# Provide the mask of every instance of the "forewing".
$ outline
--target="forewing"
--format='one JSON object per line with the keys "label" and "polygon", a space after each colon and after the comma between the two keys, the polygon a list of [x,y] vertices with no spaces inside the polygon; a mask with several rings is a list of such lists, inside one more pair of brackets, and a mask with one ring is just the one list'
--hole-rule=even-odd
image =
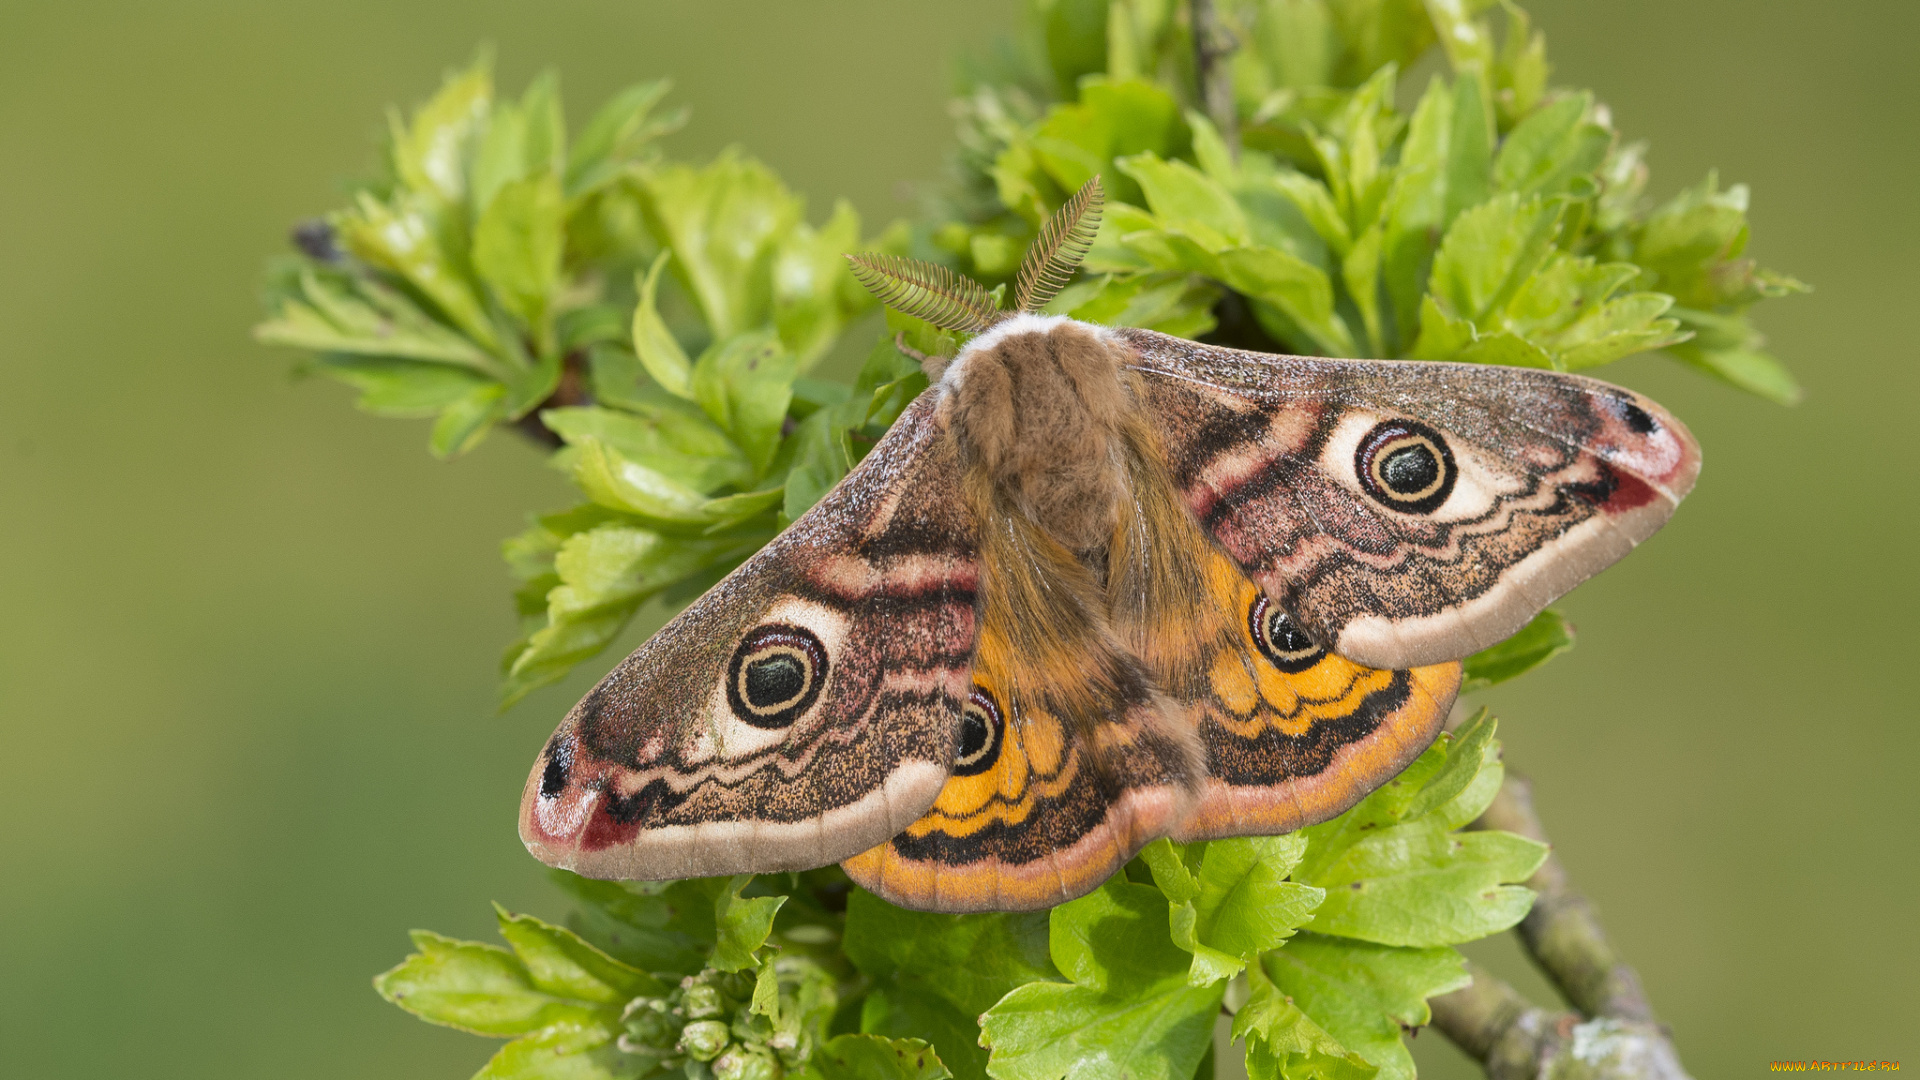
{"label": "forewing", "polygon": [[1388,670],[1460,659],[1513,633],[1550,602],[1617,559],[1660,527],[1691,488],[1700,467],[1699,448],[1681,423],[1645,397],[1592,379],[1547,371],[1466,364],[1285,358],[1200,345],[1148,331],[1119,330],[1136,351],[1143,406],[1159,428],[1175,490],[1217,543],[1312,639],[1359,663]]}
{"label": "forewing", "polygon": [[929,812],[892,839],[842,864],[858,884],[900,906],[949,912],[1040,909],[1068,901],[1096,888],[1150,841],[1169,832],[1186,814],[1201,780],[1198,745],[1139,664],[1115,638],[1104,617],[1098,585],[1088,569],[1016,514],[996,513],[987,521],[982,558],[985,610],[969,700],[951,775]]}
{"label": "forewing", "polygon": [[958,456],[947,431],[941,391],[933,389],[912,404],[867,458],[791,527],[688,608],[605,677],[568,715],[537,761],[523,794],[521,838],[541,860],[591,877],[657,879],[812,868],[843,859],[890,837],[926,812],[946,779],[969,678],[976,631],[976,524],[960,493]]}

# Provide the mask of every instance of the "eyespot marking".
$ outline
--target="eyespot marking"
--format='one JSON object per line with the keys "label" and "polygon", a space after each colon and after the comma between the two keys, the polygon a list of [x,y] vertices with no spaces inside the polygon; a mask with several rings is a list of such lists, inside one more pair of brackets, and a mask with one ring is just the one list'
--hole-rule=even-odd
{"label": "eyespot marking", "polygon": [[1629,429],[1637,435],[1649,435],[1658,430],[1658,423],[1652,415],[1632,401],[1621,401],[1620,405],[1623,420]]}
{"label": "eyespot marking", "polygon": [[1355,471],[1364,491],[1382,505],[1402,512],[1428,514],[1445,503],[1457,480],[1458,470],[1446,440],[1434,429],[1410,420],[1393,420],[1378,424],[1361,440],[1356,450]]}
{"label": "eyespot marking", "polygon": [[805,628],[782,624],[768,624],[745,634],[729,665],[726,688],[729,706],[737,718],[752,726],[770,731],[788,727],[815,703],[828,671],[827,651],[817,636]]}
{"label": "eyespot marking", "polygon": [[1297,625],[1285,610],[1262,594],[1256,598],[1248,613],[1249,629],[1259,651],[1281,671],[1291,674],[1301,673],[1313,667],[1326,655],[1326,650],[1310,639]]}
{"label": "eyespot marking", "polygon": [[956,776],[972,776],[985,772],[994,766],[1000,754],[1005,732],[1004,718],[995,700],[985,689],[977,685],[972,689],[962,715],[952,772]]}

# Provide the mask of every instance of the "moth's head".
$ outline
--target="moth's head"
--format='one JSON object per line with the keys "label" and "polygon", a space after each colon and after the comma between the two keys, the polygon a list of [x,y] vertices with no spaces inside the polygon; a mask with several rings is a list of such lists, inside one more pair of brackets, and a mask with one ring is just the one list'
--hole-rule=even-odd
{"label": "moth's head", "polygon": [[870,253],[847,255],[854,276],[886,306],[945,330],[973,337],[962,354],[996,344],[1009,336],[1043,333],[1064,318],[1039,315],[1040,310],[1063,289],[1086,256],[1098,232],[1104,198],[1099,176],[1094,176],[1045,223],[1024,258],[1016,280],[1013,310],[1001,309],[992,293],[979,283],[945,267],[900,256]]}

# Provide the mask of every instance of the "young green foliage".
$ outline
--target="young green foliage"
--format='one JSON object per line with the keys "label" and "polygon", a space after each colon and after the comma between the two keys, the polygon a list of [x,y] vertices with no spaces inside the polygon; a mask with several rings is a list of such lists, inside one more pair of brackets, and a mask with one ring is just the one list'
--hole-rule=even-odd
{"label": "young green foliage", "polygon": [[[1511,3],[1496,35],[1487,0],[1256,0],[1216,5],[1242,46],[1231,60],[1242,145],[1234,148],[1198,110],[1189,18],[1178,0],[1037,0],[1014,64],[976,76],[958,106],[959,175],[915,251],[998,288],[960,288],[968,311],[995,314],[1010,287],[1062,314],[1270,351],[1466,361],[1580,370],[1653,349],[1777,402],[1799,393],[1747,318],[1753,303],[1805,288],[1747,257],[1747,190],[1709,178],[1658,206],[1645,201],[1645,147],[1622,141],[1592,95],[1551,88],[1544,40]],[[844,202],[820,226],[769,169],[735,149],[703,165],[667,160],[655,142],[682,119],[659,111],[664,82],[623,91],[570,140],[555,78],[538,78],[518,100],[497,99],[482,60],[392,129],[381,176],[298,239],[305,257],[278,270],[261,340],[314,352],[310,368],[355,386],[369,412],[433,418],[429,449],[454,456],[505,422],[546,443],[582,498],[505,543],[524,632],[504,658],[506,703],[596,657],[649,600],[683,604],[759,548],[836,484],[928,383],[918,358],[954,355],[956,336],[891,311],[851,385],[807,374],[873,306],[842,256],[875,250],[888,265],[910,245],[904,225],[872,238]],[[1288,836],[1153,845],[1101,890],[1046,913],[951,916],[904,912],[852,887],[839,871],[624,885],[553,874],[576,903],[567,928],[500,912],[504,948],[415,933],[416,953],[375,982],[382,995],[426,1020],[508,1040],[480,1077],[848,1078],[878,1080],[1206,1075],[1214,1018],[1227,1006],[1251,1078],[1412,1078],[1402,1032],[1428,1022],[1427,999],[1467,980],[1456,947],[1521,920],[1544,847],[1509,833],[1461,830],[1490,803],[1503,774],[1485,710],[1343,815]],[[1110,197],[1075,280],[1020,267],[1041,224],[1097,173]],[[1466,660],[1467,690],[1514,679],[1572,646],[1572,626],[1550,609],[1513,637]],[[1414,96],[1399,93],[1400,76],[1438,46],[1446,63]]]}
{"label": "young green foliage", "polygon": [[1545,848],[1509,833],[1456,831],[1484,808],[1502,779],[1492,722],[1482,713],[1344,816],[1289,836],[1179,845],[1160,840],[1099,891],[1045,913],[956,915],[904,912],[850,886],[838,871],[625,885],[552,874],[580,902],[569,930],[501,912],[502,932],[514,951],[416,933],[417,954],[377,981],[383,995],[426,1019],[511,1039],[482,1077],[851,1076],[1032,1080],[1123,1075],[1187,1079],[1202,1062],[1232,979],[1245,979],[1233,1026],[1252,1077],[1412,1077],[1400,1030],[1427,1023],[1426,998],[1464,983],[1464,966],[1450,945],[1514,925],[1531,895],[1516,885],[1537,867]]}
{"label": "young green foliage", "polygon": [[[1209,285],[1126,320],[1270,351],[1468,361],[1578,370],[1658,349],[1744,389],[1788,403],[1799,391],[1745,318],[1752,303],[1805,288],[1744,258],[1746,189],[1719,190],[1713,176],[1659,208],[1644,204],[1644,147],[1622,143],[1591,94],[1549,90],[1544,38],[1509,4],[1503,41],[1481,14],[1490,4],[1345,3],[1338,0],[1253,0],[1220,7],[1244,45],[1232,62],[1244,144],[1236,154],[1198,111],[1188,84],[1089,68],[1093,55],[1050,53],[1053,71],[974,86],[962,111],[968,191],[994,190],[997,201],[956,198],[935,240],[968,271],[990,281],[1012,273],[1009,255],[1087,174],[1104,172],[1114,204],[1086,267],[1107,277],[1068,291],[1053,310],[1109,321],[1143,288],[1169,293],[1177,282]],[[1435,42],[1443,42],[1452,77],[1432,76],[1410,113],[1395,107],[1397,78]],[[1047,5],[1050,28],[1072,7],[1081,22],[1114,30],[1143,5],[1116,0],[1109,4]],[[1221,288],[1243,299],[1245,308],[1219,305]]]}
{"label": "young green foliage", "polygon": [[255,330],[262,341],[316,351],[312,368],[360,388],[362,407],[379,414],[436,417],[429,448],[442,457],[463,452],[506,421],[559,445],[552,463],[571,477],[588,502],[563,514],[546,515],[507,545],[507,559],[524,583],[518,598],[525,631],[503,660],[507,704],[601,650],[647,600],[671,589],[682,601],[744,559],[831,486],[908,400],[892,390],[877,404],[870,393],[918,370],[897,353],[874,361],[868,397],[852,407],[847,388],[802,377],[873,303],[844,270],[844,251],[900,248],[904,232],[863,238],[857,213],[842,202],[823,226],[807,224],[803,204],[765,166],[734,150],[701,167],[663,159],[653,141],[684,118],[656,115],[666,84],[648,83],[617,95],[569,145],[556,80],[543,76],[517,102],[496,100],[485,59],[457,74],[407,122],[394,118],[385,179],[357,190],[353,204],[300,233],[308,257],[275,276],[274,317]]}

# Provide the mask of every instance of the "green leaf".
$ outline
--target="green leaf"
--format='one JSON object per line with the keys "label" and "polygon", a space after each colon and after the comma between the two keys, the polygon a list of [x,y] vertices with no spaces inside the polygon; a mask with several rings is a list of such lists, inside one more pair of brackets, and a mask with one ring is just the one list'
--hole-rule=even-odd
{"label": "green leaf", "polygon": [[969,1015],[979,1015],[1010,991],[1023,984],[1058,977],[1048,953],[1048,917],[1046,913],[951,915],[910,911],[893,906],[859,889],[849,896],[844,944],[847,956],[860,971],[877,980],[911,975],[929,978],[926,989],[947,1000]]}
{"label": "green leaf", "polygon": [[820,409],[799,424],[793,435],[796,446],[792,465],[785,478],[782,514],[787,521],[795,520],[809,509],[850,470],[852,463],[851,449],[846,437],[847,428],[836,409]]}
{"label": "green leaf", "polygon": [[435,415],[487,384],[483,377],[449,365],[390,359],[331,356],[323,359],[314,369],[361,391],[356,407],[373,415],[391,417],[421,417]]}
{"label": "green leaf", "polygon": [[1507,192],[1460,215],[1448,230],[1433,263],[1429,289],[1454,314],[1477,323],[1506,304],[1553,249],[1561,213],[1560,204]]}
{"label": "green leaf", "polygon": [[604,524],[575,534],[563,540],[554,559],[556,582],[545,594],[544,624],[531,633],[509,662],[502,691],[503,708],[532,690],[560,678],[575,665],[598,653],[622,631],[642,604],[670,586],[715,567],[731,567],[756,549],[770,534],[672,537],[628,524]]}
{"label": "green leaf", "polygon": [[1643,292],[1615,295],[1638,276],[1636,268],[1624,263],[1597,263],[1594,259],[1555,253],[1524,283],[1506,307],[1505,322],[1554,357],[1556,367],[1566,370],[1595,366],[1632,353],[1663,347],[1687,338],[1678,320],[1666,317],[1673,299],[1660,293]]}
{"label": "green leaf", "polygon": [[1245,213],[1228,189],[1184,161],[1163,161],[1150,152],[1117,160],[1117,167],[1140,184],[1148,205],[1162,227],[1188,235],[1210,252],[1246,244],[1250,236]]}
{"label": "green leaf", "polygon": [[991,1049],[991,1075],[1004,1080],[1101,1080],[1123,1075],[1148,1080],[1188,1080],[1209,1046],[1213,1019],[1219,1009],[1223,988],[1197,989],[1181,985],[1131,996],[1109,995],[1078,986],[1055,983],[1031,983],[1012,992],[983,1017],[982,1038]]}
{"label": "green leaf", "polygon": [[1324,182],[1292,170],[1283,170],[1272,175],[1267,180],[1294,205],[1320,238],[1339,256],[1344,257],[1354,241],[1348,223]]}
{"label": "green leaf", "polygon": [[757,523],[750,520],[764,515],[768,511],[775,510],[783,504],[784,489],[776,486],[755,491],[738,493],[715,498],[708,502],[707,511],[714,521],[703,531],[703,535],[713,536],[732,529],[754,527]]}
{"label": "green leaf", "polygon": [[396,117],[391,121],[394,171],[410,191],[428,196],[442,206],[454,206],[464,198],[468,173],[466,159],[470,141],[484,126],[491,110],[492,90],[490,62],[483,55],[464,71],[450,74],[437,94],[414,113],[410,124],[402,126]]}
{"label": "green leaf", "polygon": [[1434,33],[1446,54],[1449,65],[1455,70],[1484,69],[1492,63],[1493,45],[1487,25],[1470,17],[1476,12],[1476,6],[1459,0],[1427,0],[1425,10],[1432,22]]}
{"label": "green leaf", "polygon": [[772,266],[773,320],[783,345],[796,357],[800,370],[807,370],[825,354],[851,317],[872,305],[872,297],[862,289],[856,293],[844,286],[853,283],[842,254],[867,248],[861,242],[859,216],[848,202],[841,200],[826,224],[817,229],[801,221],[777,243]]}
{"label": "green leaf", "polygon": [[670,87],[670,82],[663,79],[628,87],[604,105],[581,132],[566,162],[566,192],[569,198],[578,198],[607,184],[617,177],[652,139],[678,128],[686,119],[683,111],[655,119],[649,115]]}
{"label": "green leaf", "polygon": [[432,429],[428,447],[435,456],[445,458],[459,455],[473,448],[485,435],[493,423],[506,417],[506,388],[498,384],[481,384],[442,409]]}
{"label": "green leaf", "polygon": [[1381,356],[1385,350],[1384,329],[1380,306],[1380,275],[1384,235],[1382,227],[1377,223],[1362,234],[1344,258],[1341,267],[1342,281],[1360,314],[1367,339],[1367,356]]}
{"label": "green leaf", "polygon": [[334,353],[435,362],[493,375],[498,370],[492,359],[467,338],[432,319],[404,297],[369,280],[339,281],[308,272],[301,274],[302,299],[284,298],[277,317],[255,327],[254,336],[260,342]]}
{"label": "green leaf", "polygon": [[354,208],[336,215],[331,219],[343,247],[374,266],[402,277],[432,303],[448,321],[487,351],[497,351],[500,343],[491,322],[472,285],[448,249],[437,220],[420,196],[400,192],[388,203],[362,191]]}
{"label": "green leaf", "polygon": [[674,254],[674,268],[701,312],[715,340],[725,340],[763,325],[770,317],[772,297],[771,267],[776,243],[800,221],[803,205],[766,166],[729,148],[704,169],[675,164],[649,168],[638,176],[648,223]]}
{"label": "green leaf", "polygon": [[992,1075],[1008,1080],[1038,1080],[1130,1076],[1146,1080],[1188,1080],[1207,1049],[1224,986],[1193,988],[1185,983],[1190,957],[1165,936],[1165,901],[1159,890],[1115,879],[1089,895],[1055,908],[1050,914],[1050,950],[1055,964],[1073,983],[1033,982],[1015,989],[982,1016],[982,1041],[991,1049]]}
{"label": "green leaf", "polygon": [[1292,254],[1276,248],[1251,247],[1222,252],[1219,258],[1219,280],[1255,301],[1255,312],[1269,331],[1286,341],[1296,342],[1326,356],[1351,356],[1356,351],[1347,325],[1334,310],[1332,283],[1325,272]]}
{"label": "green leaf", "polygon": [[1458,72],[1453,88],[1453,104],[1446,159],[1446,206],[1440,225],[1445,228],[1467,209],[1484,201],[1492,191],[1493,148],[1495,136],[1495,119],[1483,73],[1476,67]]}
{"label": "green leaf", "polygon": [[861,1032],[893,1039],[912,1038],[925,1040],[935,1047],[942,1062],[963,1080],[987,1080],[988,1051],[979,1045],[978,1013],[966,1012],[931,990],[931,981],[915,976],[905,976],[875,982],[861,1004],[859,1023]]}
{"label": "green leaf", "polygon": [[486,1063],[472,1080],[611,1080],[632,1075],[613,1044],[618,1031],[609,1018],[595,1022],[564,1022],[508,1043]]}
{"label": "green leaf", "polygon": [[1544,664],[1555,656],[1570,649],[1574,643],[1574,627],[1561,613],[1553,609],[1545,609],[1518,632],[1503,642],[1470,656],[1464,663],[1463,691],[1480,689],[1513,679]]}
{"label": "green leaf", "polygon": [[729,879],[712,879],[721,884],[714,897],[715,943],[710,962],[711,966],[721,971],[741,971],[758,965],[757,953],[771,933],[775,915],[788,897],[776,895],[742,899],[741,891],[752,879],[752,875],[739,875]]}
{"label": "green leaf", "polygon": [[1492,724],[1482,713],[1453,737],[1443,737],[1401,774],[1340,817],[1305,830],[1308,853],[1292,874],[1295,881],[1324,888],[1327,894],[1308,925],[1312,931],[1392,945],[1431,947],[1473,940],[1517,923],[1530,907],[1532,892],[1514,884],[1528,878],[1546,856],[1547,848],[1521,837],[1499,832],[1452,833],[1481,813],[1497,792],[1502,776]]}
{"label": "green leaf", "polygon": [[1667,347],[1669,353],[1696,368],[1739,388],[1784,405],[1796,404],[1801,398],[1800,387],[1780,362],[1762,350],[1765,339],[1742,314],[1721,314],[1677,307],[1673,313],[1684,327],[1693,334],[1693,339]]}
{"label": "green leaf", "polygon": [[1503,117],[1514,119],[1528,115],[1538,104],[1546,89],[1550,70],[1547,59],[1544,34],[1530,31],[1530,18],[1517,4],[1507,4],[1505,33],[1494,69],[1496,94]]}
{"label": "green leaf", "polygon": [[1400,816],[1402,820],[1413,820],[1442,809],[1461,798],[1484,772],[1501,773],[1497,763],[1498,745],[1492,740],[1498,726],[1484,706],[1450,735],[1445,746],[1445,760],[1406,805]]}
{"label": "green leaf", "polygon": [[525,151],[526,119],[516,104],[499,104],[494,109],[469,166],[469,196],[472,207],[483,208],[490,206],[503,186],[526,176],[529,170]]}
{"label": "green leaf", "polygon": [[1171,937],[1175,945],[1194,954],[1187,978],[1191,986],[1205,986],[1238,973],[1259,953],[1278,947],[1309,917],[1324,895],[1323,890],[1286,880],[1307,847],[1305,836],[1236,838],[1182,847],[1163,839],[1148,846],[1141,855],[1170,906]]}
{"label": "green leaf", "polygon": [[704,527],[715,520],[708,508],[710,498],[656,470],[628,460],[604,442],[588,436],[578,444],[579,454],[573,469],[573,479],[588,496],[600,505],[632,515],[655,527],[684,530],[690,527]]}
{"label": "green leaf", "polygon": [[1247,1040],[1246,1063],[1250,1080],[1372,1080],[1380,1071],[1362,1057],[1349,1051],[1310,1018],[1270,980],[1262,964],[1254,964],[1248,971],[1248,1000],[1234,1015],[1232,1038]]}
{"label": "green leaf", "polygon": [[1694,367],[1739,388],[1781,405],[1795,405],[1803,398],[1803,391],[1784,364],[1770,354],[1760,350],[1738,348],[1713,350],[1685,343],[1667,347],[1669,352]]}
{"label": "green leaf", "polygon": [[636,888],[621,883],[584,878],[565,870],[551,869],[548,878],[578,901],[568,927],[607,953],[640,970],[690,975],[703,969],[710,943],[703,943],[674,925],[674,909],[656,887],[644,884]]}
{"label": "green leaf", "polygon": [[1498,832],[1446,833],[1440,823],[1416,821],[1381,830],[1357,842],[1312,880],[1328,892],[1308,925],[1316,932],[1392,945],[1428,947],[1473,941],[1517,924],[1531,907],[1533,892],[1510,882],[1525,881],[1546,857],[1547,847],[1512,834]]}
{"label": "green leaf", "polygon": [[[559,86],[559,76],[555,71],[546,70],[534,78],[523,93],[518,111],[523,123],[522,150],[525,171],[529,173],[547,172],[564,173],[567,157],[566,125]],[[484,201],[476,199],[475,205],[485,205]]]}
{"label": "green leaf", "polygon": [[1586,119],[1592,109],[1592,94],[1584,92],[1566,95],[1532,113],[1507,135],[1494,162],[1494,181],[1498,190],[1550,196],[1569,191],[1580,177],[1591,177],[1604,159],[1614,137],[1608,129]]}
{"label": "green leaf", "polygon": [[819,1051],[824,1074],[834,1080],[945,1080],[953,1075],[928,1043],[918,1039],[891,1040],[868,1034],[845,1034],[830,1040]]}
{"label": "green leaf", "polygon": [[597,407],[546,409],[541,415],[541,422],[572,446],[595,438],[619,452],[623,457],[674,478],[703,494],[725,485],[743,485],[753,477],[752,467],[731,440],[698,409],[670,399],[647,403],[643,410],[619,411]]}
{"label": "green leaf", "polygon": [[691,398],[692,365],[678,341],[667,328],[656,307],[657,290],[661,273],[671,256],[671,251],[661,251],[644,276],[636,279],[636,290],[639,296],[633,319],[632,337],[636,354],[647,372],[660,387],[680,397]]}
{"label": "green leaf", "polygon": [[476,271],[492,286],[501,303],[544,341],[552,338],[548,315],[553,297],[560,283],[565,221],[565,204],[558,178],[548,172],[505,184],[481,214],[474,233],[472,257]]}
{"label": "green leaf", "polygon": [[[1148,152],[1164,160],[1187,155],[1191,140],[1178,100],[1157,85],[1137,79],[1115,80],[1093,77],[1080,82],[1077,102],[1055,106],[1032,134],[1028,154],[1057,192],[1049,205],[1033,209],[1050,210],[1094,175],[1101,175],[1111,201],[1142,205],[1143,193],[1131,177],[1114,166],[1116,159]],[[1001,169],[1015,171],[1014,163],[1004,154]]]}
{"label": "green leaf", "polygon": [[764,474],[779,443],[792,394],[792,384],[799,368],[795,358],[772,332],[758,331],[723,340],[708,349],[695,365],[690,379],[693,397],[712,420],[738,445],[757,476]]}
{"label": "green leaf", "polygon": [[1412,116],[1383,209],[1382,268],[1385,290],[1402,338],[1406,338],[1415,323],[1425,275],[1436,238],[1444,231],[1448,172],[1447,167],[1454,95],[1438,75],[1431,79]]}
{"label": "green leaf", "polygon": [[1184,272],[1158,272],[1107,277],[1079,283],[1063,291],[1049,307],[1049,311],[1060,311],[1078,319],[1107,325],[1141,327],[1193,340],[1214,328],[1213,308],[1222,293],[1219,288]]}
{"label": "green leaf", "polygon": [[1711,310],[1725,306],[1745,306],[1763,297],[1805,289],[1799,283],[1766,275],[1749,260],[1739,258],[1748,240],[1748,192],[1745,185],[1735,185],[1724,191],[1719,190],[1717,175],[1711,173],[1699,184],[1687,189],[1646,216],[1633,248],[1633,259],[1653,276],[1654,285],[1687,308]]}
{"label": "green leaf", "polygon": [[1389,947],[1304,933],[1262,959],[1262,974],[1327,1036],[1379,1069],[1380,1080],[1414,1080],[1414,1063],[1401,1038],[1401,1029],[1425,1026],[1432,1018],[1425,999],[1466,985],[1470,980],[1460,956],[1450,948],[1411,949]]}
{"label": "green leaf", "polygon": [[1059,977],[1048,955],[1048,916],[1045,912],[948,915],[909,911],[895,907],[859,889],[849,896],[843,944],[846,956],[873,984],[861,1014],[861,1031],[895,1037],[911,1036],[928,1039],[938,1049],[942,1061],[962,1077],[984,1077],[988,1054],[980,1047],[977,1017],[1018,986]]}
{"label": "green leaf", "polygon": [[530,915],[514,915],[496,903],[495,908],[500,933],[524,965],[535,988],[555,996],[621,1006],[634,997],[663,995],[668,988],[654,977],[610,957],[582,939],[571,930],[555,926]]}
{"label": "green leaf", "polygon": [[568,1021],[589,1026],[597,1016],[597,1003],[572,1000],[537,989],[524,964],[504,948],[479,943],[463,942],[418,929],[411,934],[417,952],[375,979],[375,988],[386,1000],[432,1023],[490,1036],[516,1036]]}
{"label": "green leaf", "polygon": [[1205,115],[1190,109],[1185,114],[1192,136],[1192,149],[1195,162],[1205,176],[1230,190],[1240,184],[1240,169],[1219,131]]}

